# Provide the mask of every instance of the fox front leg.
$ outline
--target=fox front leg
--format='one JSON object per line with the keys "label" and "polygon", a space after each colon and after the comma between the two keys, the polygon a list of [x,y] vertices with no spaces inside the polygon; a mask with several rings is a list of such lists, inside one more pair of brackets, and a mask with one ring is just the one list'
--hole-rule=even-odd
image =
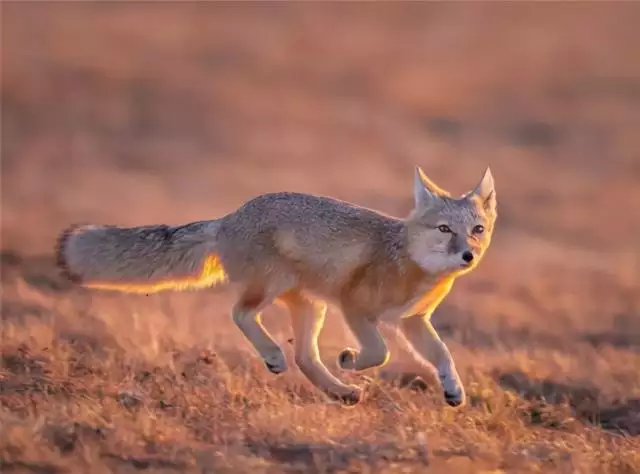
{"label": "fox front leg", "polygon": [[390,357],[390,352],[375,322],[369,319],[363,314],[348,311],[343,309],[344,319],[359,344],[360,349],[346,348],[339,353],[338,358],[338,363],[339,367],[346,370],[361,371],[382,366],[386,364]]}
{"label": "fox front leg", "polygon": [[441,340],[427,315],[418,314],[402,319],[400,323],[400,331],[409,344],[419,357],[419,362],[428,362],[435,367],[444,392],[445,401],[451,406],[456,407],[461,406],[465,401],[465,392],[450,352],[445,343]]}

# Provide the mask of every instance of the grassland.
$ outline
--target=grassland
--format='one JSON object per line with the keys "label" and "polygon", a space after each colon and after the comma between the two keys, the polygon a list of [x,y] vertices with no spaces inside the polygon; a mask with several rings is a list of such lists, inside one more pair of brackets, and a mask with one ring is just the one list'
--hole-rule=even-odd
{"label": "grassland", "polygon": [[[31,3],[2,3],[2,275],[2,364],[0,368],[0,459],[2,472],[313,473],[489,472],[640,473],[640,119],[639,6],[635,3],[298,5]],[[222,215],[257,193],[286,189],[332,195],[401,216],[410,209],[413,164],[420,164],[435,181],[454,192],[464,192],[490,163],[496,178],[500,217],[494,243],[481,267],[458,283],[433,320],[454,355],[469,395],[469,405],[457,411],[445,406],[434,380],[410,383],[414,362],[395,345],[393,331],[385,331],[393,345],[392,362],[380,372],[340,376],[368,387],[365,402],[351,410],[325,403],[294,368],[276,378],[265,370],[229,319],[230,295],[223,291],[132,296],[84,291],[61,279],[53,265],[52,250],[57,232],[73,221],[128,225],[183,222]],[[321,336],[321,350],[331,368],[337,352],[353,340],[334,309]],[[292,359],[287,315],[274,308],[265,312],[265,321]]]}

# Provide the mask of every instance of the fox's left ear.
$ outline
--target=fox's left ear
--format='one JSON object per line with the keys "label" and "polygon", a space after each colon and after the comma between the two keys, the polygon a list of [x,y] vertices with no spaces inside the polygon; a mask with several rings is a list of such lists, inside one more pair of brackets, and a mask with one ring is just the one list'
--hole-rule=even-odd
{"label": "fox's left ear", "polygon": [[476,195],[481,201],[485,210],[495,212],[496,208],[496,194],[493,176],[489,167],[488,166],[480,182],[476,187],[469,195]]}

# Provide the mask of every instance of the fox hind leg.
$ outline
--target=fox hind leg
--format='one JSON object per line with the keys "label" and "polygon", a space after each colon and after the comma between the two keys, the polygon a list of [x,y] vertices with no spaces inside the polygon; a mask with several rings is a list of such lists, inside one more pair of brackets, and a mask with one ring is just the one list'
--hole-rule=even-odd
{"label": "fox hind leg", "polygon": [[440,338],[428,318],[424,315],[419,314],[402,319],[400,323],[400,331],[413,350],[419,358],[418,362],[428,362],[436,368],[438,377],[442,385],[446,403],[457,408],[465,402],[465,393],[450,352],[445,344]]}
{"label": "fox hind leg", "polygon": [[285,303],[291,314],[295,345],[295,360],[301,371],[310,382],[332,399],[341,401],[345,405],[354,405],[362,400],[362,389],[356,386],[345,384],[331,374],[321,360],[318,347],[318,338],[324,323],[327,308],[324,302],[313,300],[297,291],[291,291],[280,296],[280,300]]}
{"label": "fox hind leg", "polygon": [[360,349],[346,348],[338,354],[338,364],[340,368],[348,370],[361,371],[385,365],[391,356],[383,337],[376,324],[362,315],[357,313],[351,313],[345,310],[344,315],[345,321],[358,342]]}
{"label": "fox hind leg", "polygon": [[280,347],[262,324],[260,310],[271,303],[271,299],[265,297],[264,293],[253,291],[246,291],[234,307],[232,311],[233,320],[245,337],[253,346],[263,360],[268,370],[275,374],[280,374],[288,369],[286,359]]}

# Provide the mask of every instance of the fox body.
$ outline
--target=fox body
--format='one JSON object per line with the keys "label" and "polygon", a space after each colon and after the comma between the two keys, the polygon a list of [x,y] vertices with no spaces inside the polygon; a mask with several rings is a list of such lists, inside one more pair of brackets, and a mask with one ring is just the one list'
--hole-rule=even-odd
{"label": "fox body", "polygon": [[497,214],[494,182],[489,168],[474,190],[456,199],[432,182],[420,168],[416,168],[414,184],[414,208],[406,218],[398,218],[333,198],[286,192],[261,195],[247,202],[235,211],[217,219],[173,227],[161,225],[126,228],[95,225],[73,226],[61,233],[57,249],[58,265],[72,281],[89,288],[139,293],[209,287],[218,284],[231,284],[238,288],[239,296],[232,310],[233,320],[273,373],[281,373],[288,367],[281,349],[261,323],[260,311],[275,301],[290,310],[295,344],[295,360],[304,375],[322,392],[347,404],[358,403],[363,392],[359,387],[345,384],[329,372],[320,359],[317,340],[325,319],[327,300],[339,307],[349,328],[358,342],[359,349],[347,348],[338,355],[338,364],[342,369],[359,371],[384,365],[389,360],[389,350],[379,330],[380,322],[394,323],[426,370],[436,369],[448,403],[455,407],[465,402],[464,390],[449,351],[430,323],[431,314],[450,291],[455,278],[475,268],[489,246]]}

